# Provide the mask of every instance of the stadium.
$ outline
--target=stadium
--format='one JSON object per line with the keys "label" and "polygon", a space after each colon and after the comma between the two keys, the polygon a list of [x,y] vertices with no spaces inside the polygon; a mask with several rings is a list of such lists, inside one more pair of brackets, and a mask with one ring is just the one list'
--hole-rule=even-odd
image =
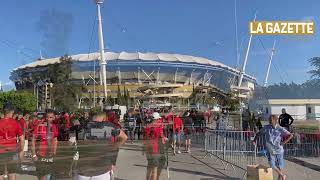
{"label": "stadium", "polygon": [[[189,98],[195,87],[208,87],[214,90],[216,93],[221,95],[230,91],[231,86],[236,84],[240,71],[216,61],[200,57],[179,54],[159,53],[143,53],[137,52],[133,53],[123,52],[119,53],[111,52],[106,52],[105,55],[107,62],[107,89],[108,95],[115,99],[119,90],[124,88],[128,90],[131,98],[148,99],[152,99],[156,98],[165,101],[171,98]],[[82,98],[101,98],[104,96],[103,91],[103,87],[100,83],[99,53],[91,53],[85,54],[72,55],[72,73],[71,75],[73,82],[87,86],[87,92],[83,92]],[[35,72],[45,73],[47,69],[48,65],[59,63],[60,56],[59,58],[41,59],[14,69],[11,73],[10,79],[14,82],[17,89],[32,89],[33,86],[24,84],[26,79],[30,79]],[[248,88],[253,89],[257,79],[245,73],[242,85]]]}

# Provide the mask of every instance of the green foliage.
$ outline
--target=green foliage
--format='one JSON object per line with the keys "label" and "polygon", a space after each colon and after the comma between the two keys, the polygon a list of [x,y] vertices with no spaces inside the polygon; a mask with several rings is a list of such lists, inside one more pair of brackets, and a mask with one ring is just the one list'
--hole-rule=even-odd
{"label": "green foliage", "polygon": [[48,76],[51,82],[55,84],[62,84],[70,81],[71,77],[71,72],[72,72],[71,68],[72,62],[72,58],[67,55],[65,55],[60,58],[60,63],[51,65],[48,68]]}
{"label": "green foliage", "polygon": [[112,95],[108,95],[106,103],[107,103],[107,105],[113,106],[114,104],[114,102],[111,96]]}
{"label": "green foliage", "polygon": [[36,97],[34,97],[31,93],[25,92],[10,91],[8,92],[4,92],[0,93],[0,108],[2,109],[4,104],[8,102],[12,104],[15,108],[16,110],[26,112],[24,111],[32,112],[30,111],[35,111],[36,107]]}
{"label": "green foliage", "polygon": [[311,74],[311,78],[318,79],[320,79],[320,57],[314,57],[310,59],[309,58],[309,62],[314,68],[314,69],[309,71],[309,74]]}
{"label": "green foliage", "polygon": [[254,98],[259,100],[260,99],[316,99],[320,98],[320,90],[319,92],[320,86],[320,81],[316,79],[313,79],[301,84],[292,83],[288,84],[286,83],[282,83],[271,85],[266,88],[261,87],[257,87],[254,94]]}
{"label": "green foliage", "polygon": [[48,79],[54,84],[51,92],[52,94],[52,103],[55,108],[59,110],[66,111],[74,111],[78,106],[78,101],[79,97],[82,93],[84,87],[80,85],[75,84],[71,82],[71,74],[72,70],[71,69],[72,61],[71,57],[70,57],[66,55],[60,58],[60,63],[48,66]]}
{"label": "green foliage", "polygon": [[226,97],[224,106],[225,106],[229,107],[230,111],[235,111],[239,109],[239,99],[238,99],[236,94],[232,93],[228,93]]}

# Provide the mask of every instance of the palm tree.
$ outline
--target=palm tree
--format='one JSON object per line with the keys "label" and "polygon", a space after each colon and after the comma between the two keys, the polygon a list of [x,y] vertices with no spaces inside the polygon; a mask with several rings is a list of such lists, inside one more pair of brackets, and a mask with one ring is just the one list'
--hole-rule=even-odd
{"label": "palm tree", "polygon": [[311,78],[320,79],[320,57],[314,57],[310,59],[309,58],[309,62],[314,69],[309,71],[310,75],[311,73]]}

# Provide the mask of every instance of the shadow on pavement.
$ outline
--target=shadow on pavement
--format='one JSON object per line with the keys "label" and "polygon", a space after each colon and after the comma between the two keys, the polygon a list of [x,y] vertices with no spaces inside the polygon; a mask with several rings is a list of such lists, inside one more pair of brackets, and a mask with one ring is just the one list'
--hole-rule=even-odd
{"label": "shadow on pavement", "polygon": [[288,158],[287,160],[295,163],[300,165],[311,169],[316,171],[320,172],[320,166],[306,162],[307,161],[303,161],[299,159],[295,158]]}
{"label": "shadow on pavement", "polygon": [[[174,168],[170,168],[170,172],[179,172],[189,174],[203,176],[207,176],[211,178],[206,179],[208,178],[203,178],[200,180],[220,179],[237,180],[240,180],[237,178],[233,178],[226,176],[224,176],[214,175],[202,172],[196,171],[187,170],[183,169]],[[135,164],[133,165],[139,167],[145,167],[145,168],[148,166],[143,165]]]}

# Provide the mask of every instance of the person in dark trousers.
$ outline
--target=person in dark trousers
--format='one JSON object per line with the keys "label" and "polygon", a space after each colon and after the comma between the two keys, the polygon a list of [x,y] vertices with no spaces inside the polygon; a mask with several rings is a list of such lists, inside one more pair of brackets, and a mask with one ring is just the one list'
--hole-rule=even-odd
{"label": "person in dark trousers", "polygon": [[183,118],[184,129],[185,141],[185,150],[187,153],[191,153],[191,137],[193,129],[193,122],[191,117],[190,116],[190,112],[187,111],[184,115]]}
{"label": "person in dark trousers", "polygon": [[287,129],[288,131],[290,128],[290,127],[292,124],[294,120],[291,115],[290,116],[287,112],[286,114],[286,109],[283,108],[282,110],[282,114],[280,115],[278,120],[281,127],[283,127]]}
{"label": "person in dark trousers", "polygon": [[130,138],[131,144],[133,144],[133,140],[135,139],[134,134],[136,128],[136,124],[137,120],[135,116],[133,114],[132,110],[130,110],[125,118],[125,127],[127,136]]}
{"label": "person in dark trousers", "polygon": [[141,138],[142,126],[142,119],[140,115],[140,114],[139,112],[136,116],[136,126],[134,134],[135,137],[137,133],[138,140],[142,139]]}
{"label": "person in dark trousers", "polygon": [[262,119],[263,118],[259,117],[256,122],[256,126],[255,131],[260,131],[263,127],[262,123]]}

